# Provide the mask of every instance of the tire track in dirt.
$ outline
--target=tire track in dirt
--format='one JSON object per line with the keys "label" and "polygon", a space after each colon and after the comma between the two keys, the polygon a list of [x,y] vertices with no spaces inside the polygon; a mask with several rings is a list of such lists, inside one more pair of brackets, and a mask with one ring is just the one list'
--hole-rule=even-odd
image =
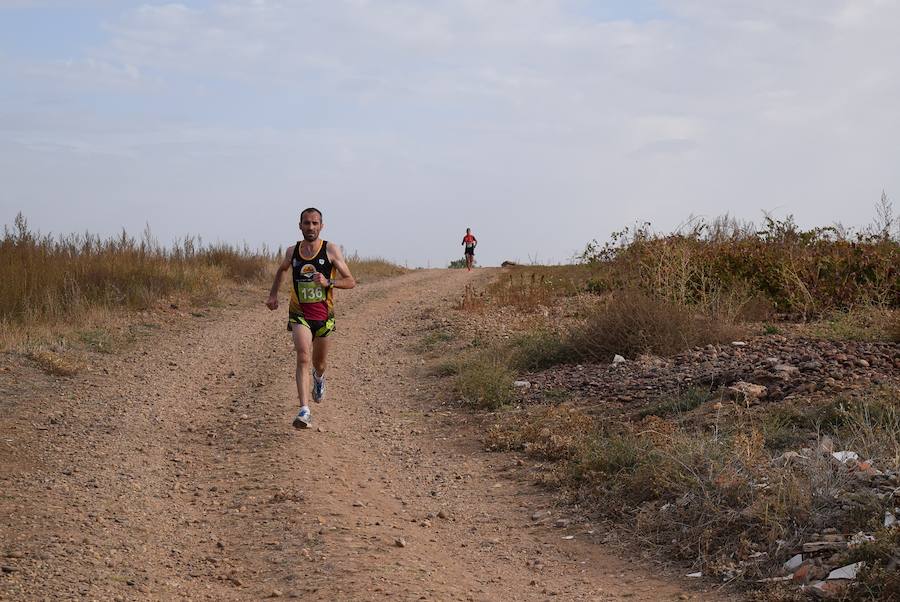
{"label": "tire track in dirt", "polygon": [[[465,415],[440,409],[442,382],[424,376],[415,345],[420,330],[459,296],[467,282],[491,277],[491,271],[421,270],[337,294],[338,328],[330,361],[327,401],[313,406],[314,429],[295,431],[289,425],[296,409],[291,342],[284,329],[284,311],[268,312],[262,305],[263,294],[245,291],[233,307],[214,311],[214,317],[179,317],[123,355],[99,357],[96,370],[67,381],[36,375],[24,361],[11,357],[9,370],[0,374],[0,390],[16,399],[3,402],[0,486],[2,562],[11,570],[0,577],[0,597],[26,600],[70,598],[254,600],[271,596],[318,600],[571,600],[711,598],[707,594],[686,593],[679,584],[607,555],[584,534],[532,524],[531,513],[552,504],[548,496],[506,470],[511,458],[483,452]],[[18,384],[28,374],[30,387]]]}

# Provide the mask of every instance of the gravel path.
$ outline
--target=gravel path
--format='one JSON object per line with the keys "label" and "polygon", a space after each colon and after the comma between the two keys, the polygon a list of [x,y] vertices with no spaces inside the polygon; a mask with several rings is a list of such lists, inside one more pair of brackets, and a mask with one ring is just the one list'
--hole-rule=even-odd
{"label": "gravel path", "polygon": [[595,542],[606,536],[575,520],[559,529],[553,499],[530,483],[513,456],[483,453],[472,416],[441,406],[445,382],[426,376],[416,345],[422,331],[459,297],[467,282],[492,276],[491,270],[423,270],[337,294],[338,321],[325,403],[313,406],[314,428],[298,432],[289,425],[296,410],[292,352],[282,313],[263,308],[264,291],[236,293],[227,307],[196,313],[158,312],[144,335],[120,354],[94,354],[89,368],[70,378],[47,376],[21,355],[6,354],[0,376],[0,600],[92,599],[101,600],[256,600],[270,596],[314,600],[646,600],[715,599],[643,564],[613,557]]}

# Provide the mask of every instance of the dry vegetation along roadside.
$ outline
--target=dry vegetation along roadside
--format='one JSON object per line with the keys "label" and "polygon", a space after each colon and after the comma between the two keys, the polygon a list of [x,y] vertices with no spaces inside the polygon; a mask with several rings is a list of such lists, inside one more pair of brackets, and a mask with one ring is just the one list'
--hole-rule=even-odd
{"label": "dry vegetation along roadside", "polygon": [[[282,252],[221,243],[205,244],[197,238],[188,236],[165,248],[153,238],[148,227],[139,239],[122,232],[121,236],[104,239],[90,233],[55,237],[30,230],[26,219],[20,212],[12,227],[6,226],[0,244],[0,350],[18,350],[26,352],[49,370],[61,373],[71,372],[75,366],[56,355],[53,349],[62,346],[73,346],[104,352],[132,340],[141,328],[140,312],[161,305],[199,308],[220,305],[225,288],[263,282],[269,278]],[[408,271],[381,258],[366,258],[353,254],[347,260],[358,280],[365,282],[400,274]]]}
{"label": "dry vegetation along roadside", "polygon": [[579,265],[512,267],[487,287],[469,288],[455,306],[469,323],[459,332],[449,328],[429,344],[465,354],[461,361],[434,360],[433,374],[453,378],[454,399],[493,414],[485,440],[489,449],[520,450],[551,467],[536,477],[596,518],[612,521],[641,545],[689,563],[692,571],[771,600],[810,596],[890,600],[900,597],[898,520],[900,511],[900,246],[889,227],[851,236],[835,228],[801,231],[789,220],[768,220],[763,230],[723,220],[672,235],[656,235],[642,228],[605,246],[589,245]]}

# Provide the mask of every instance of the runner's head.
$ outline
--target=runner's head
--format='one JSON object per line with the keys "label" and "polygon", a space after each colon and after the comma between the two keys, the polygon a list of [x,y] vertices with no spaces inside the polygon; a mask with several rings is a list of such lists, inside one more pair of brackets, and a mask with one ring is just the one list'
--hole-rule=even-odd
{"label": "runner's head", "polygon": [[466,231],[467,234],[470,234],[471,232],[471,228],[467,228]]}
{"label": "runner's head", "polygon": [[318,239],[319,233],[324,225],[321,211],[313,207],[309,207],[301,212],[299,226],[305,241],[312,242]]}

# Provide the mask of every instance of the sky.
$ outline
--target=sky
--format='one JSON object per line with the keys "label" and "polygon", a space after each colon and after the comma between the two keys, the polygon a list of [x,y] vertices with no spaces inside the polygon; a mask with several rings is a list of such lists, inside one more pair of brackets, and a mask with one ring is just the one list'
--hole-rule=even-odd
{"label": "sky", "polygon": [[633,223],[650,222],[657,231],[669,231],[693,216],[761,221],[764,213],[794,217],[801,226],[871,223],[882,190],[892,199],[899,193],[900,95],[900,3],[889,0],[248,0],[168,2],[0,0],[0,220],[9,225],[19,211],[42,233],[140,234],[147,224],[163,244],[189,234],[206,240],[277,248],[297,240],[299,210],[314,205],[325,214],[323,236],[364,257],[383,257],[411,267],[442,267],[461,256],[460,240],[469,226],[479,241],[476,259],[485,266],[510,261],[544,263],[567,262],[590,242]]}

